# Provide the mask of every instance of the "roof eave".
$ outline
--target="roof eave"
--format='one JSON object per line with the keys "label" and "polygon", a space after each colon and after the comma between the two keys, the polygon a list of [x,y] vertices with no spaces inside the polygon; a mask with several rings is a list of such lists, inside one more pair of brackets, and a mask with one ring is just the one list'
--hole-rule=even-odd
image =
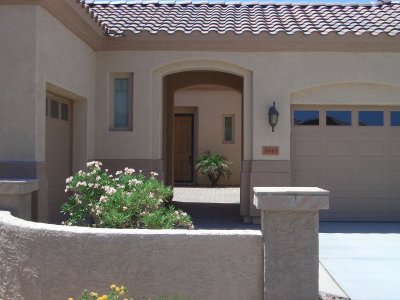
{"label": "roof eave", "polygon": [[118,50],[174,50],[197,51],[245,51],[249,52],[280,51],[303,52],[312,51],[335,52],[400,52],[400,35],[392,36],[385,34],[374,35],[367,33],[360,35],[356,35],[350,32],[343,35],[332,33],[322,35],[316,32],[308,35],[299,32],[291,34],[281,32],[273,35],[267,33],[253,34],[248,32],[240,34],[229,32],[222,34],[211,32],[207,34],[203,34],[199,32],[194,32],[187,34],[180,32],[169,34],[165,32],[161,32],[154,34],[146,32],[135,34],[125,32],[125,35],[120,37],[106,37],[103,43],[101,50],[105,51]]}

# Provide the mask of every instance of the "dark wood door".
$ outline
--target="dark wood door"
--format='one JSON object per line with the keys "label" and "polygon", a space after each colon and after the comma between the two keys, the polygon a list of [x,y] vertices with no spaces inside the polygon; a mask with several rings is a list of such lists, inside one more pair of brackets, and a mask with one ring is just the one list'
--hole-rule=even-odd
{"label": "dark wood door", "polygon": [[193,121],[194,117],[193,114],[175,114],[174,117],[174,182],[193,182]]}

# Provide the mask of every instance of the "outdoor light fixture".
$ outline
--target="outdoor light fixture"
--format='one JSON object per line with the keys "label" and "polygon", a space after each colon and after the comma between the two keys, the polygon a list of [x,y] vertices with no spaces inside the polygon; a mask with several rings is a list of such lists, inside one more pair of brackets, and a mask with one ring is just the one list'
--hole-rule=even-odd
{"label": "outdoor light fixture", "polygon": [[273,106],[269,108],[268,114],[269,120],[269,124],[270,124],[272,128],[272,132],[274,132],[274,128],[277,124],[279,115],[279,113],[275,107],[275,100],[273,103]]}

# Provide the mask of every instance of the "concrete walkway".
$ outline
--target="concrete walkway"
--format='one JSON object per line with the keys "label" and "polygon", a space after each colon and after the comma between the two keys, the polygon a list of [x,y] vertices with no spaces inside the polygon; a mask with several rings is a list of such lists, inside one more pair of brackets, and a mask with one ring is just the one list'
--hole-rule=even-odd
{"label": "concrete walkway", "polygon": [[346,222],[321,222],[320,227],[320,261],[332,276],[341,288],[349,295],[352,300],[395,300],[400,299],[400,223]]}

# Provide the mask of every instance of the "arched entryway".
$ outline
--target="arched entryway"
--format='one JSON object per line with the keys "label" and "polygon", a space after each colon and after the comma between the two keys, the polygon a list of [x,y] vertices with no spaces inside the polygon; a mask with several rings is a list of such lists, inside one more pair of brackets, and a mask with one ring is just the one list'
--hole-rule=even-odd
{"label": "arched entryway", "polygon": [[[232,161],[235,155],[235,164],[235,170],[237,180],[232,184],[239,186],[240,180],[241,164],[243,160],[243,144],[242,140],[243,122],[242,114],[243,108],[243,77],[219,71],[184,71],[165,76],[163,81],[163,159],[166,164],[166,180],[169,185],[174,185],[178,183],[204,184],[204,180],[199,179],[194,172],[194,162],[199,153],[207,150],[220,152]],[[223,136],[224,126],[228,126],[234,136]],[[199,99],[201,94],[208,99]],[[211,132],[212,127],[218,134]],[[237,149],[233,151],[229,149]]]}
{"label": "arched entryway", "polygon": [[240,214],[247,222],[249,219],[250,209],[253,196],[252,194],[250,181],[253,156],[253,79],[252,72],[239,66],[225,62],[210,60],[189,60],[187,61],[180,61],[161,66],[153,71],[152,76],[152,81],[155,87],[152,91],[152,97],[157,105],[163,110],[155,111],[153,127],[160,129],[160,135],[153,135],[152,140],[152,155],[156,157],[161,157],[162,167],[161,175],[164,181],[172,186],[174,182],[173,170],[173,142],[174,102],[174,92],[195,86],[204,85],[222,86],[227,89],[240,93],[241,107],[242,112],[240,128],[242,134],[241,141],[240,186]]}

